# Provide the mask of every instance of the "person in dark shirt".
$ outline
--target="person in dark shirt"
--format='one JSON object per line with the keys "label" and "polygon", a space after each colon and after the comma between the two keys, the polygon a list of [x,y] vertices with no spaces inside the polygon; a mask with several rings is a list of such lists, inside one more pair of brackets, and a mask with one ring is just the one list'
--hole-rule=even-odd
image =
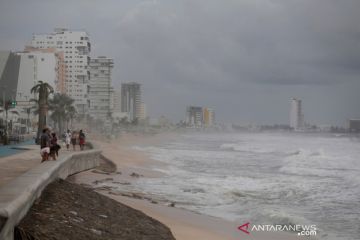
{"label": "person in dark shirt", "polygon": [[84,130],[80,130],[79,135],[79,141],[80,149],[83,150],[84,150],[85,140],[85,135],[83,131]]}
{"label": "person in dark shirt", "polygon": [[53,132],[52,134],[51,132],[50,151],[50,156],[54,159],[52,160],[56,160],[56,157],[58,157],[58,152],[61,147],[60,146],[59,144],[58,146],[57,140],[58,140],[55,132]]}
{"label": "person in dark shirt", "polygon": [[42,157],[42,161],[41,162],[47,161],[49,159],[50,149],[50,143],[49,130],[48,128],[44,128],[42,132],[42,134],[40,138],[40,153]]}

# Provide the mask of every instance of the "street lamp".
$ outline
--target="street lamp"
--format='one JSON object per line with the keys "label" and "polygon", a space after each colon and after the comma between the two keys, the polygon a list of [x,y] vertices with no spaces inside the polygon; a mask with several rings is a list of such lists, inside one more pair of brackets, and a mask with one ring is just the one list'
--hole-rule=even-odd
{"label": "street lamp", "polygon": [[7,132],[8,128],[8,105],[6,99],[6,86],[5,84],[2,88],[3,105],[3,107],[5,111],[5,121],[4,138],[4,145],[7,145],[8,143],[8,130]]}

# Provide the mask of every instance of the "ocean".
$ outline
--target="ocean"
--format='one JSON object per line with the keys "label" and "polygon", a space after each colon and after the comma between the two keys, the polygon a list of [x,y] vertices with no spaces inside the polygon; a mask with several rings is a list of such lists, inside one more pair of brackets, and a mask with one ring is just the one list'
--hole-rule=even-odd
{"label": "ocean", "polygon": [[154,159],[165,163],[161,165],[156,165],[155,170],[163,172],[164,176],[157,178],[141,178],[131,187],[135,190],[175,202],[177,207],[188,209],[199,213],[217,217],[236,222],[240,225],[246,222],[253,224],[298,224],[317,225],[317,239],[328,239],[351,240],[360,239],[360,139],[346,135],[296,133],[234,133],[230,134],[220,133],[213,134],[205,133],[180,134],[176,140],[152,146],[134,146],[135,149],[146,152]]}

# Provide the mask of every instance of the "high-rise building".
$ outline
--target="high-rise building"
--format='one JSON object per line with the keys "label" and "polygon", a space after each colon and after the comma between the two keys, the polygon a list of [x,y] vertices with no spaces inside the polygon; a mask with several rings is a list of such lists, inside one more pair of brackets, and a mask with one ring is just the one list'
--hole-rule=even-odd
{"label": "high-rise building", "polygon": [[141,93],[141,84],[133,82],[129,83],[123,83],[121,86],[121,111],[123,112],[127,112],[129,116],[129,120],[132,121],[136,119],[140,120],[142,116],[141,115],[142,108]]}
{"label": "high-rise building", "polygon": [[[14,53],[10,51],[0,51],[0,88],[1,100],[9,101],[10,100],[16,100],[17,95],[18,81],[20,65],[21,57],[15,53]],[[30,88],[29,91],[30,93]]]}
{"label": "high-rise building", "polygon": [[144,102],[141,102],[139,111],[138,111],[137,115],[139,120],[145,120],[146,118],[146,106]]}
{"label": "high-rise building", "polygon": [[[29,62],[35,66],[34,69],[37,68],[37,73],[34,73],[34,78],[32,79],[36,82],[40,81],[47,82],[54,88],[55,92],[60,93],[66,93],[65,89],[66,73],[66,68],[64,58],[64,53],[53,48],[35,48],[28,46],[26,46],[24,51],[17,53],[23,56],[27,56],[28,59],[33,59],[33,63]],[[51,66],[45,66],[49,63],[53,66],[53,59],[55,56],[55,67]],[[52,76],[55,71],[55,77]],[[23,57],[22,61],[21,65],[23,65]],[[23,77],[27,77],[26,75]]]}
{"label": "high-rise building", "polygon": [[39,51],[29,52],[28,51],[15,53],[8,51],[6,52],[0,52],[0,93],[2,101],[12,101],[16,103],[10,111],[17,114],[13,116],[9,115],[9,120],[11,123],[11,130],[20,133],[24,133],[29,127],[30,114],[27,114],[27,109],[30,109],[34,104],[28,100],[32,98],[37,98],[31,92],[31,88],[39,82],[40,80],[49,84],[55,87],[55,81],[57,78],[57,55],[53,52],[43,52]]}
{"label": "high-rise building", "polygon": [[203,118],[204,126],[207,127],[212,127],[214,125],[215,121],[215,114],[213,110],[214,109],[209,108],[205,107],[207,108],[203,108]]}
{"label": "high-rise building", "polygon": [[188,106],[186,112],[186,125],[190,127],[202,127],[203,125],[203,109],[202,107],[192,106]]}
{"label": "high-rise building", "polygon": [[123,112],[121,110],[121,90],[117,89],[115,89],[113,93],[113,106],[112,106],[114,114],[115,113],[119,113]]}
{"label": "high-rise building", "polygon": [[11,52],[0,52],[0,84],[2,91],[2,99],[11,100],[22,102],[28,101],[35,96],[31,92],[31,88],[40,81],[46,82],[52,86],[55,86],[55,82],[57,78],[57,74],[56,70],[57,66],[57,55],[53,52],[19,52],[15,53]]}
{"label": "high-rise building", "polygon": [[298,99],[294,98],[291,99],[290,119],[290,127],[296,130],[302,129],[304,126],[304,116],[302,112],[302,101]]}
{"label": "high-rise building", "polygon": [[112,112],[113,104],[113,94],[112,79],[113,59],[102,56],[90,59],[90,71],[89,94],[89,115],[96,119],[101,119],[103,120],[110,116]]}
{"label": "high-rise building", "polygon": [[359,133],[360,131],[360,119],[349,119],[348,124],[348,128],[350,132],[355,132]]}
{"label": "high-rise building", "polygon": [[42,49],[55,48],[56,51],[63,52],[65,69],[65,82],[64,86],[66,94],[75,100],[75,104],[78,114],[86,114],[88,109],[88,86],[90,75],[88,67],[90,59],[89,55],[91,50],[91,46],[88,34],[84,31],[74,31],[63,28],[56,28],[53,33],[45,34],[34,34],[31,43],[31,47]]}
{"label": "high-rise building", "polygon": [[21,58],[19,71],[17,93],[17,101],[26,101],[34,97],[30,91],[32,87],[38,83],[38,81],[46,82],[54,88],[55,92],[59,92],[58,81],[57,82],[58,76],[62,74],[59,72],[60,68],[58,68],[59,60],[58,56],[55,52],[29,51],[22,52],[17,53]]}

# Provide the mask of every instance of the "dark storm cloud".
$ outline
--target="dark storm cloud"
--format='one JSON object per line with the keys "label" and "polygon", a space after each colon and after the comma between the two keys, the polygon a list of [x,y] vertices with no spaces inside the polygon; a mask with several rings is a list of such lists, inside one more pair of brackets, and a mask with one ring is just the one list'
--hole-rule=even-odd
{"label": "dark storm cloud", "polygon": [[354,0],[227,0],[129,1],[84,1],[15,1],[1,1],[0,20],[1,48],[21,48],[25,40],[30,40],[31,32],[49,32],[54,26],[64,26],[72,28],[84,28],[91,34],[94,55],[107,55],[115,57],[114,82],[118,84],[122,81],[138,81],[143,83],[145,97],[150,115],[154,116],[164,114],[176,119],[183,118],[185,106],[189,104],[213,106],[219,119],[247,122],[287,122],[289,101],[292,96],[301,97],[304,101],[305,117],[310,121],[343,124],[346,118],[359,115],[360,87],[360,1]]}

